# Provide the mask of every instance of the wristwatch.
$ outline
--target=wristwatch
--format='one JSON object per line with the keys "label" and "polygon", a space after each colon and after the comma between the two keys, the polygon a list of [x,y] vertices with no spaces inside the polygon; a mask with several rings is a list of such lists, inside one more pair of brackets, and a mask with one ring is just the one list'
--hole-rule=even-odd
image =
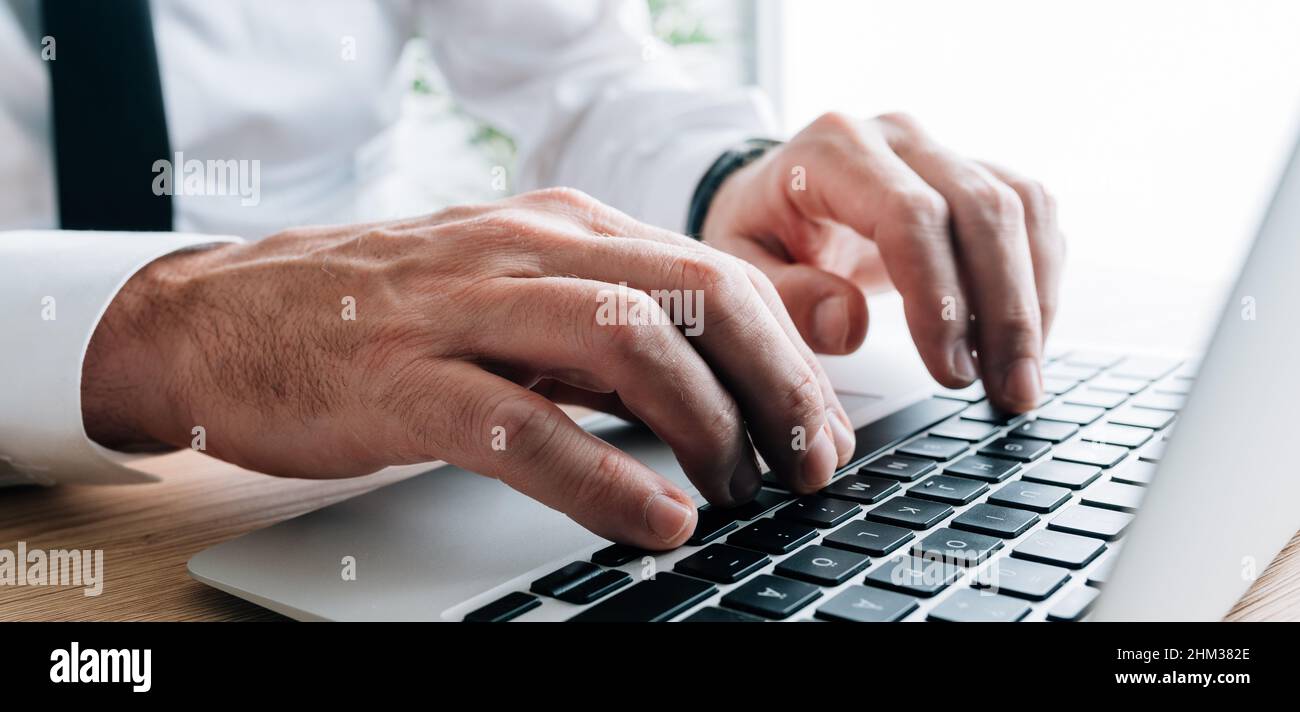
{"label": "wristwatch", "polygon": [[711,166],[698,183],[691,200],[687,223],[687,234],[699,240],[708,210],[718,189],[726,178],[736,171],[758,159],[774,147],[783,143],[777,140],[756,138],[747,140],[723,153]]}

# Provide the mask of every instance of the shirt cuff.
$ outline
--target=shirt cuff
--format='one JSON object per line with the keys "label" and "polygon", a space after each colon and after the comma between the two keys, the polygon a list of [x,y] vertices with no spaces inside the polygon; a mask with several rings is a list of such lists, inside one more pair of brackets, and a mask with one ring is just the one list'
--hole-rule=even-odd
{"label": "shirt cuff", "polygon": [[685,234],[691,199],[699,182],[713,163],[726,151],[747,139],[776,137],[776,124],[768,103],[761,93],[754,90],[737,90],[728,97],[712,97],[712,101],[685,110],[676,118],[684,125],[696,125],[693,129],[678,136],[669,147],[654,147],[655,153],[648,152],[642,157],[647,168],[646,180],[640,187],[640,205],[634,216],[644,222]]}
{"label": "shirt cuff", "polygon": [[149,482],[157,478],[126,466],[138,457],[110,450],[92,441],[85,432],[81,409],[81,368],[91,337],[105,311],[123,285],[143,267],[166,254],[241,241],[237,237],[171,233],[114,233],[87,231],[0,231],[0,302],[6,306],[0,314],[0,332],[6,335],[6,347],[0,350],[0,373],[11,376],[0,390],[0,484],[21,479],[36,484],[75,483],[114,484]]}

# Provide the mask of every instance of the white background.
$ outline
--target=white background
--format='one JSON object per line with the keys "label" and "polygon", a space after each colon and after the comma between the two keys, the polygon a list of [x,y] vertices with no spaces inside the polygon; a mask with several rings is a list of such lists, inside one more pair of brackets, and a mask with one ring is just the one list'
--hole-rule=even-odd
{"label": "white background", "polygon": [[[1078,338],[1118,338],[1150,342],[1165,338],[1193,344],[1203,335],[1186,336],[1211,316],[1234,275],[1300,123],[1300,2],[1252,0],[1095,0],[1088,2],[1008,0],[909,0],[905,2],[803,0],[777,3],[776,41],[762,49],[778,68],[767,81],[788,129],[795,130],[831,107],[865,117],[897,109],[913,114],[940,140],[969,155],[992,160],[1042,180],[1058,197],[1071,250],[1064,322],[1082,326]],[[1128,308],[1128,319],[1100,318]]]}

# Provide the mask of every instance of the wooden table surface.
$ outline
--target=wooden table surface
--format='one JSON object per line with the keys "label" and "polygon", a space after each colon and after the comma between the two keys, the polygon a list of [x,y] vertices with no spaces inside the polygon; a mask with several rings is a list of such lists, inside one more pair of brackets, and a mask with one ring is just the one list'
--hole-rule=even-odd
{"label": "wooden table surface", "polygon": [[[245,471],[188,450],[148,459],[140,468],[162,477],[161,483],[114,487],[66,486],[51,488],[28,487],[0,489],[0,549],[15,550],[19,540],[36,549],[103,549],[105,583],[101,596],[86,597],[81,588],[0,586],[0,620],[287,620],[280,616],[192,580],[186,570],[186,560],[203,549],[239,535],[411,476],[420,470],[407,468],[349,480],[317,481],[279,479]],[[1300,539],[1295,537],[1228,616],[1232,620],[1300,620]]]}

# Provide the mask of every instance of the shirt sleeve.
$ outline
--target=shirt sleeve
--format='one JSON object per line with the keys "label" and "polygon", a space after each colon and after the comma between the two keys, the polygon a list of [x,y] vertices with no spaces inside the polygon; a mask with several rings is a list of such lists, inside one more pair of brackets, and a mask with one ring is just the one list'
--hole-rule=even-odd
{"label": "shirt sleeve", "polygon": [[83,425],[80,400],[82,364],[92,334],[116,293],[137,271],[155,259],[174,252],[239,241],[236,237],[167,233],[111,233],[84,231],[0,231],[0,334],[5,335],[0,348],[0,474],[0,483],[129,483],[153,481],[153,477],[126,466],[132,457],[103,447],[89,439]]}
{"label": "shirt sleeve", "polygon": [[427,29],[437,64],[462,107],[512,135],[520,152],[515,189],[526,190],[555,185],[578,188],[642,221],[680,232],[684,231],[690,198],[699,179],[724,150],[747,138],[775,136],[775,124],[767,100],[756,89],[703,90],[683,71],[670,48],[653,38],[647,8],[643,0],[451,0],[426,5]]}

